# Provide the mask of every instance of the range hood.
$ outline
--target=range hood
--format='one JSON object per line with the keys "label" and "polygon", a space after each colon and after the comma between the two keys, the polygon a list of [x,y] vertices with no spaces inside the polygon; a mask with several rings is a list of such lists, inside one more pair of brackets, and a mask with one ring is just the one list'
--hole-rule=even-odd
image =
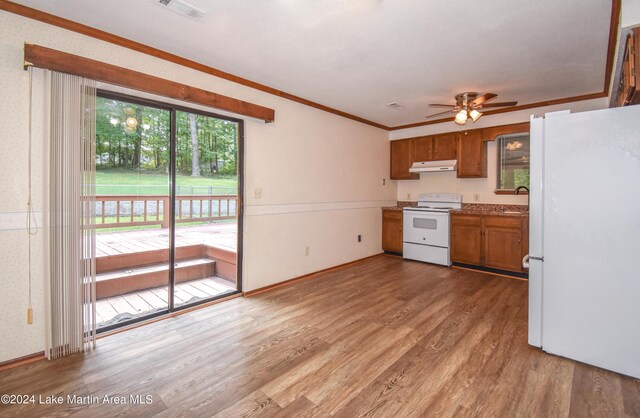
{"label": "range hood", "polygon": [[410,167],[409,171],[413,173],[430,172],[455,171],[457,166],[457,160],[441,160],[439,161],[416,162]]}

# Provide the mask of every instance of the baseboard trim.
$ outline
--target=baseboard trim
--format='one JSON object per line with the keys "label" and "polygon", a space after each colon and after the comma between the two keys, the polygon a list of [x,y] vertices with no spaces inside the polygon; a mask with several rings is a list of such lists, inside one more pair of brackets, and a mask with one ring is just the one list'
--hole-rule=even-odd
{"label": "baseboard trim", "polygon": [[388,251],[384,251],[384,254],[398,257],[403,258],[403,253],[401,252]]}
{"label": "baseboard trim", "polygon": [[528,275],[521,273],[509,272],[507,271],[488,268],[477,267],[475,266],[455,263],[450,267],[454,268],[493,275],[523,281],[528,281]]}
{"label": "baseboard trim", "polygon": [[270,285],[249,291],[244,292],[244,297],[251,297],[282,287],[294,284],[300,281],[312,278],[320,274],[344,268],[367,260],[378,256],[384,255],[384,252],[366,257],[349,262],[338,265],[300,276]]}
{"label": "baseboard trim", "polygon": [[0,363],[0,371],[6,370],[34,362],[46,359],[44,352],[44,351],[36,353],[29,355],[20,357]]}

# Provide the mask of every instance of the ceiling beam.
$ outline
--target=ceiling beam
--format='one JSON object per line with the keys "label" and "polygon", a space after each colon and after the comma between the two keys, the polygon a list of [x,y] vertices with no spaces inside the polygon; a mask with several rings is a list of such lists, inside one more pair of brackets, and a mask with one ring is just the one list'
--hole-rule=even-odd
{"label": "ceiling beam", "polygon": [[272,123],[275,119],[275,110],[237,99],[143,73],[75,55],[36,45],[25,44],[24,51],[24,61],[25,69],[31,66],[67,73],[144,92],[180,100],[263,120]]}
{"label": "ceiling beam", "polygon": [[608,44],[607,59],[605,71],[605,77],[603,90],[608,96],[610,91],[612,74],[614,67],[615,51],[618,39],[618,32],[620,23],[621,5],[621,0],[612,0],[612,6],[610,26]]}

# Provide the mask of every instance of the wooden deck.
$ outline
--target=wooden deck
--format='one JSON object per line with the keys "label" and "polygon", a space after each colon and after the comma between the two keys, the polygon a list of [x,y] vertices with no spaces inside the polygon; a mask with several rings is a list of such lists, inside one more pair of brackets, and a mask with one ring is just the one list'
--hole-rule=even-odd
{"label": "wooden deck", "polygon": [[[98,232],[96,236],[97,257],[135,253],[169,248],[169,229],[155,228],[151,229],[117,232]],[[176,247],[201,244],[233,251],[237,250],[237,223],[214,223],[202,225],[182,226],[176,226]]]}
{"label": "wooden deck", "polygon": [[[150,314],[168,308],[168,290],[165,286],[108,298],[97,301],[97,324],[98,328],[111,325]],[[216,277],[207,278],[176,284],[175,297],[176,306],[192,303],[236,290],[235,283]]]}

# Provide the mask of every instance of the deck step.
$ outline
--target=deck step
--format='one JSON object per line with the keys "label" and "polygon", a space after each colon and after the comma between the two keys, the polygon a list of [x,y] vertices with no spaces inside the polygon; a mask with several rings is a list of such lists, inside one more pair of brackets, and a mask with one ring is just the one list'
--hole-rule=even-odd
{"label": "deck step", "polygon": [[[104,272],[141,267],[165,263],[169,258],[169,248],[150,250],[115,255],[96,257],[96,270],[99,274]],[[196,245],[189,245],[176,247],[175,256],[176,261],[204,257],[209,256],[204,253],[206,246],[202,244]]]}
{"label": "deck step", "polygon": [[[168,294],[165,287],[159,287],[98,300],[96,305],[98,326],[100,328],[148,315],[161,310],[166,310],[168,305]],[[188,304],[235,291],[236,284],[222,278],[213,276],[205,278],[177,283],[175,291],[175,302],[177,306]]]}
{"label": "deck step", "polygon": [[[98,299],[115,296],[152,288],[167,286],[169,278],[168,274],[169,268],[168,262],[126,269],[113,270],[108,272],[99,273],[96,278],[96,291]],[[175,274],[175,279],[177,283],[214,276],[216,261],[208,258],[193,258],[195,259],[182,260],[176,261]]]}

